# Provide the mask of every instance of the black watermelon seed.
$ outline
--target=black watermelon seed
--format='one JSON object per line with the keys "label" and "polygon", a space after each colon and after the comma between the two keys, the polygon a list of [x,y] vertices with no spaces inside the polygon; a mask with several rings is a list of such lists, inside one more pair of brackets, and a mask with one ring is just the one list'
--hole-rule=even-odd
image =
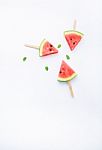
{"label": "black watermelon seed", "polygon": [[52,51],[51,47],[49,50]]}
{"label": "black watermelon seed", "polygon": [[50,47],[53,47],[52,43],[51,45],[50,43]]}

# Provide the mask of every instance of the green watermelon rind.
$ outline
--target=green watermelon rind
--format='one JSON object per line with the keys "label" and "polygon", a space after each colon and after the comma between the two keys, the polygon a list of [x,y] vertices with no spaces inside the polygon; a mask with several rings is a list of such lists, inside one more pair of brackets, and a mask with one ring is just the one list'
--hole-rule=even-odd
{"label": "green watermelon rind", "polygon": [[39,55],[40,57],[43,56],[42,52],[44,44],[48,41],[45,39],[43,39],[39,47]]}
{"label": "green watermelon rind", "polygon": [[69,31],[64,31],[64,35],[72,34],[73,33],[81,36],[81,38],[84,34],[78,31],[72,30],[67,30]]}
{"label": "green watermelon rind", "polygon": [[77,73],[73,73],[70,77],[66,78],[57,77],[59,78],[56,80],[63,82],[69,81],[73,79],[73,78],[77,76]]}

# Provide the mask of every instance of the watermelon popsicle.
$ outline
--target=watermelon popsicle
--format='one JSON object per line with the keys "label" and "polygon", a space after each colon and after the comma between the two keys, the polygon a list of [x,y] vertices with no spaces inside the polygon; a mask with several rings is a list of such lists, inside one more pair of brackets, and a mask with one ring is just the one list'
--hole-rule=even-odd
{"label": "watermelon popsicle", "polygon": [[53,54],[58,53],[58,50],[49,42],[45,39],[41,42],[40,46],[37,46],[25,44],[26,47],[37,49],[39,50],[39,55],[40,57],[49,55]]}
{"label": "watermelon popsicle", "polygon": [[83,37],[84,34],[78,31],[76,31],[76,20],[74,20],[73,26],[73,30],[69,30],[64,32],[64,36],[68,44],[71,51],[73,51],[75,48],[79,43]]}
{"label": "watermelon popsicle", "polygon": [[72,69],[63,59],[60,67],[60,70],[58,76],[58,81],[64,82],[68,82],[70,92],[72,97],[74,97],[74,95],[72,87],[70,83],[70,79],[71,81],[74,77],[78,76],[77,75],[73,69]]}

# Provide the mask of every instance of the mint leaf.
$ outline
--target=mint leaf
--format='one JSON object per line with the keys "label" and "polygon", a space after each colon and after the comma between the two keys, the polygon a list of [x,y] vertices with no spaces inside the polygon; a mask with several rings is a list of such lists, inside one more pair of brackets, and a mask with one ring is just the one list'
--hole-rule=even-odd
{"label": "mint leaf", "polygon": [[27,57],[23,57],[23,61],[26,61]]}
{"label": "mint leaf", "polygon": [[66,54],[66,59],[70,59],[71,58],[67,55]]}
{"label": "mint leaf", "polygon": [[57,48],[60,48],[61,46],[61,44],[58,44]]}
{"label": "mint leaf", "polygon": [[45,70],[48,71],[48,66],[45,66]]}

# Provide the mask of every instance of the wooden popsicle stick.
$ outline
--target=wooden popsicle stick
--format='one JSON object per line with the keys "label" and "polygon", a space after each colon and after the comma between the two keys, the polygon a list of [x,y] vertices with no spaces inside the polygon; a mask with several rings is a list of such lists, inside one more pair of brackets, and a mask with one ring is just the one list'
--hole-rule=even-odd
{"label": "wooden popsicle stick", "polygon": [[73,30],[76,30],[76,26],[77,22],[75,18],[73,25]]}
{"label": "wooden popsicle stick", "polygon": [[68,84],[71,96],[74,97],[74,94],[71,83],[70,82],[69,80],[68,83]]}
{"label": "wooden popsicle stick", "polygon": [[39,47],[37,46],[27,44],[23,45],[30,48],[39,49]]}

